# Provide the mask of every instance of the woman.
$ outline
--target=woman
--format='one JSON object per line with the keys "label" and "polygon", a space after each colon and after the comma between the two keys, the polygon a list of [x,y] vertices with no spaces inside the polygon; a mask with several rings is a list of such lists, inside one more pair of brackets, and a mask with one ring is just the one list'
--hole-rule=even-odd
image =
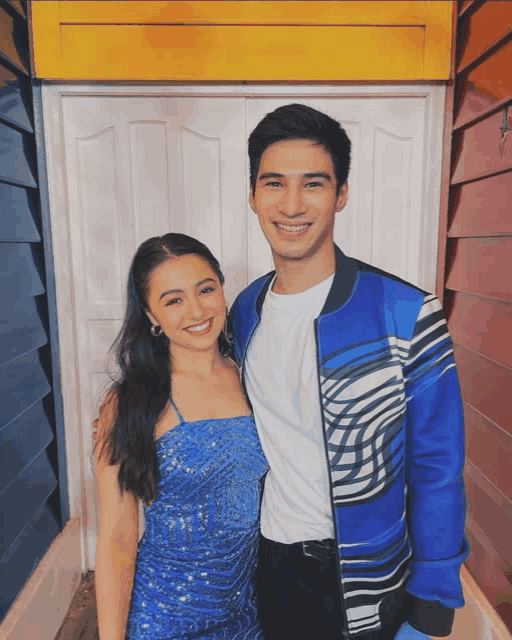
{"label": "woman", "polygon": [[[262,638],[256,612],[253,585],[257,543],[260,481],[267,468],[253,421],[223,329],[226,318],[226,306],[222,288],[224,280],[217,261],[205,245],[185,235],[172,233],[144,241],[135,255],[129,272],[127,307],[124,324],[114,346],[121,373],[100,411],[95,451],[101,520],[97,546],[96,583],[100,640],[194,638],[237,640]],[[145,504],[146,530],[138,546],[138,500]]]}

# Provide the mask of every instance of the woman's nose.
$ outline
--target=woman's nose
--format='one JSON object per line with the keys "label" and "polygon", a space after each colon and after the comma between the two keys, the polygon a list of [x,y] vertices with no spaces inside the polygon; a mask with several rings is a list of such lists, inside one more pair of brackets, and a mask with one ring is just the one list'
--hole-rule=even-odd
{"label": "woman's nose", "polygon": [[203,306],[200,298],[198,297],[193,297],[190,302],[190,307],[189,307],[192,317],[196,318],[201,318],[203,314],[204,307]]}

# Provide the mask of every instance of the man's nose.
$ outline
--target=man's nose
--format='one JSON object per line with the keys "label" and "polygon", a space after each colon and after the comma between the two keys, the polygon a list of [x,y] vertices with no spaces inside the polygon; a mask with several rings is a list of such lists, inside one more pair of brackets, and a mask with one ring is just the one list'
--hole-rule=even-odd
{"label": "man's nose", "polygon": [[290,186],[284,189],[280,204],[280,212],[287,216],[292,217],[305,212],[305,207],[302,196],[301,189],[296,186]]}

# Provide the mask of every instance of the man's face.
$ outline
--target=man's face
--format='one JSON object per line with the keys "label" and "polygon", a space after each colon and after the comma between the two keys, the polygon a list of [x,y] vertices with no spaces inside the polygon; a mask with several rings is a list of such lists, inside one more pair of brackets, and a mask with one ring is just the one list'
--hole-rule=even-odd
{"label": "man's face", "polygon": [[348,199],[348,188],[346,184],[341,187],[339,194],[336,193],[336,183],[333,165],[330,155],[324,148],[309,140],[299,140],[280,141],[268,147],[262,155],[258,172],[255,189],[249,197],[250,206],[258,216],[261,228],[271,247],[274,257],[286,260],[303,260],[322,253],[332,252],[334,219],[336,213],[342,210]]}

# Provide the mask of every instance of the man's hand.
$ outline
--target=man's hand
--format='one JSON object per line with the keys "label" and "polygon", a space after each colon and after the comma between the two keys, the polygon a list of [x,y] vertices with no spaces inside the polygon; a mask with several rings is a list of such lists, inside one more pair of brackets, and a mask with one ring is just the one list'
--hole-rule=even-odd
{"label": "man's hand", "polygon": [[[97,431],[99,423],[99,416],[93,420],[92,425],[92,436],[94,442],[95,440],[96,443],[97,437]],[[99,409],[99,415],[102,415],[101,414],[112,397],[110,393],[107,396],[103,401]]]}
{"label": "man's hand", "polygon": [[395,640],[431,640],[429,636],[421,632],[416,630],[412,627],[406,622],[400,627],[398,632],[395,637]]}
{"label": "man's hand", "polygon": [[97,430],[98,426],[99,418],[97,418],[93,420],[92,425],[92,437],[95,442],[97,439]]}

